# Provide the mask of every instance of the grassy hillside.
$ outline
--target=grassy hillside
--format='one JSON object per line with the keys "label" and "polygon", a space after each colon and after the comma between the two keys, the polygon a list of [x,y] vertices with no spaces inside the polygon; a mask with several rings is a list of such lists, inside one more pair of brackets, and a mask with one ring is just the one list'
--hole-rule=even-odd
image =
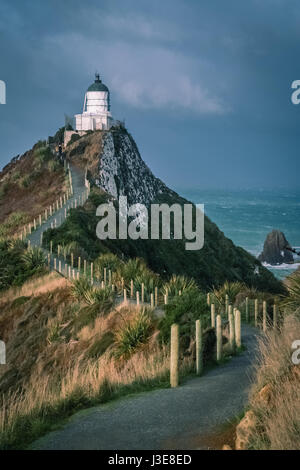
{"label": "grassy hillside", "polygon": [[27,152],[17,160],[12,162],[4,168],[0,174],[0,237],[5,237],[13,235],[20,228],[31,221],[57,200],[57,195],[61,195],[66,190],[65,179],[65,174],[63,168],[58,162],[44,142],[38,142],[31,150]]}

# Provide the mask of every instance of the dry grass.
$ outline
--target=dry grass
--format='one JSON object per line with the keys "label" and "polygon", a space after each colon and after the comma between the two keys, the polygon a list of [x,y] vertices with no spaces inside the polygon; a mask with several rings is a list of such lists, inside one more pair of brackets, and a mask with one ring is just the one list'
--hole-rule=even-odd
{"label": "dry grass", "polygon": [[[283,450],[300,449],[300,365],[292,364],[292,344],[295,340],[300,339],[300,320],[296,317],[291,315],[286,317],[280,332],[269,331],[266,336],[261,339],[259,345],[259,360],[256,371],[256,379],[251,392],[250,405],[258,420],[257,426],[252,433],[250,443],[251,448],[256,449]],[[258,394],[266,386],[264,394]]]}
{"label": "dry grass", "polygon": [[[26,221],[30,222],[56,201],[58,195],[62,195],[67,189],[64,170],[61,166],[55,171],[49,171],[48,161],[40,165],[36,157],[36,149],[32,149],[24,154],[16,163],[10,165],[0,173],[0,224],[3,224],[12,213],[21,213],[23,217],[19,224],[17,223],[8,231],[7,236],[15,234],[23,225]],[[20,182],[26,178],[29,183],[25,186]],[[32,189],[34,185],[34,192]]]}
{"label": "dry grass", "polygon": [[15,299],[22,296],[26,296],[31,297],[40,295],[44,293],[48,293],[57,289],[63,289],[72,284],[67,279],[54,272],[50,273],[30,280],[24,283],[22,287],[13,287],[5,291],[0,294],[0,305],[4,303],[11,302]]}
{"label": "dry grass", "polygon": [[[99,311],[90,315],[90,307],[73,299],[68,285],[63,285],[61,279],[52,274],[28,283],[18,290],[12,289],[4,295],[6,301],[1,304],[0,329],[3,338],[7,345],[7,365],[2,367],[0,373],[0,448],[14,448],[25,447],[31,441],[47,431],[78,409],[93,405],[126,393],[155,386],[168,386],[169,354],[167,349],[159,345],[154,322],[153,330],[141,348],[136,348],[122,361],[116,359],[116,332],[134,319],[138,312],[138,306],[122,305],[108,313]],[[191,358],[185,358],[180,366],[183,374],[191,369]],[[86,322],[82,326],[83,316]]]}

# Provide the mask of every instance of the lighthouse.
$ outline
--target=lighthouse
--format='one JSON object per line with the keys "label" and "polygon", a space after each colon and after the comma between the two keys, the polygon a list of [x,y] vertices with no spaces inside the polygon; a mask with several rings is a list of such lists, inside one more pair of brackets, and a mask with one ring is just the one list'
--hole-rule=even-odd
{"label": "lighthouse", "polygon": [[110,110],[110,93],[108,88],[102,81],[99,74],[96,72],[94,83],[89,86],[85,94],[82,113],[75,115],[75,130],[66,130],[64,136],[64,145],[66,146],[72,137],[75,133],[81,137],[89,131],[102,130],[109,130],[113,124],[113,121]]}
{"label": "lighthouse", "polygon": [[100,130],[109,130],[112,124],[112,117],[110,111],[110,93],[108,88],[101,80],[99,74],[96,74],[94,83],[90,85],[85,94],[82,114],[75,115],[76,129],[77,131]]}

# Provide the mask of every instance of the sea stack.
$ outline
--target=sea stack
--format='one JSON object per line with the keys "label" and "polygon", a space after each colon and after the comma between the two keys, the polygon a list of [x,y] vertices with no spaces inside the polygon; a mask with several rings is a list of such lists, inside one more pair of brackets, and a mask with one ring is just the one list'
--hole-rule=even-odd
{"label": "sea stack", "polygon": [[286,239],[284,233],[278,230],[272,230],[267,236],[264,245],[263,252],[259,255],[259,259],[261,262],[265,262],[271,265],[278,265],[284,263],[293,263],[294,259],[291,252],[285,248],[289,247],[290,249],[290,245]]}

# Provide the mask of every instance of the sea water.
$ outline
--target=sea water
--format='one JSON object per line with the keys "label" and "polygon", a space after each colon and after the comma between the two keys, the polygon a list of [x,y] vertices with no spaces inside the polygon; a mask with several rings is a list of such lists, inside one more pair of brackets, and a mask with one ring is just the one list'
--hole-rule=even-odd
{"label": "sea water", "polygon": [[[268,233],[274,229],[281,230],[292,247],[300,249],[300,191],[290,190],[208,190],[174,188],[180,195],[195,203],[203,203],[205,207],[205,213],[220,229],[229,238],[237,245],[242,247],[255,256],[259,255],[262,251],[264,242]],[[293,265],[266,266],[277,278],[282,279],[300,266],[300,257],[295,256]]]}

